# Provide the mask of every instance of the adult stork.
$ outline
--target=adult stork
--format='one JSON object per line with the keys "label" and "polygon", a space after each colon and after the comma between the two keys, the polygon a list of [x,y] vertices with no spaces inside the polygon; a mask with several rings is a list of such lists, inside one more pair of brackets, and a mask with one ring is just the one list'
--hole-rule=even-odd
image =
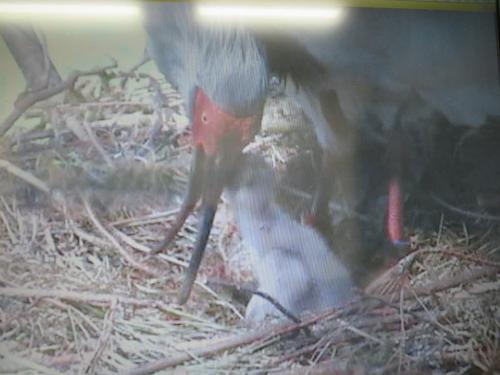
{"label": "adult stork", "polygon": [[[160,70],[183,94],[192,124],[195,153],[188,191],[181,210],[163,245],[171,240],[201,195],[203,204],[198,235],[180,302],[187,301],[206,244],[218,200],[229,172],[237,167],[240,152],[258,130],[269,72],[274,71],[287,78],[287,91],[297,99],[312,124],[325,155],[324,186],[328,186],[327,160],[335,160],[350,150],[350,126],[365,132],[388,134],[403,132],[406,123],[416,125],[443,119],[453,124],[477,126],[484,124],[493,116],[500,116],[500,92],[494,15],[489,13],[403,10],[346,9],[344,19],[324,32],[289,28],[281,31],[251,33],[236,26],[230,27],[198,24],[193,16],[192,6],[184,4],[163,4],[147,6],[146,21],[150,50]],[[390,240],[397,243],[402,237],[400,214],[402,194],[399,179],[401,166],[396,166],[390,183],[389,216],[396,218],[389,227]]]}

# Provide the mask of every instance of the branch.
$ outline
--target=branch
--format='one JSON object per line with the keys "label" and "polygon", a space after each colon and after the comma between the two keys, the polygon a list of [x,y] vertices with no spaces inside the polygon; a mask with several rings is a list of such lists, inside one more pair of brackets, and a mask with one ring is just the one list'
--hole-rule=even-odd
{"label": "branch", "polygon": [[39,289],[8,287],[0,287],[0,296],[8,297],[29,298],[37,298],[35,299],[48,298],[59,299],[85,303],[100,306],[105,305],[112,306],[117,301],[129,305],[139,307],[155,307],[155,300],[146,300],[110,294],[98,294],[86,292],[67,291],[61,290]]}
{"label": "branch", "polygon": [[[451,288],[456,287],[462,284],[468,284],[474,281],[483,277],[492,276],[498,272],[495,268],[491,267],[485,267],[463,272],[455,276],[438,281],[426,287],[422,287],[414,288],[414,291],[417,296],[422,296],[429,295],[446,290]],[[408,297],[413,299],[413,296]]]}
{"label": "branch", "polygon": [[12,126],[31,106],[40,101],[45,100],[62,92],[73,87],[78,78],[86,76],[99,74],[109,69],[117,68],[117,63],[113,62],[112,64],[102,67],[98,67],[85,71],[77,71],[73,73],[64,81],[54,86],[38,91],[29,93],[23,96],[15,103],[15,107],[12,113],[4,120],[0,126],[0,137],[4,135]]}
{"label": "branch", "polygon": [[50,188],[45,182],[31,174],[23,170],[6,160],[0,159],[0,169],[5,169],[9,173],[30,184],[48,195],[50,192]]}
{"label": "branch", "polygon": [[103,326],[103,330],[98,340],[97,345],[94,351],[88,360],[87,364],[85,364],[82,368],[81,374],[93,373],[95,365],[99,358],[103,355],[104,351],[108,346],[115,320],[116,313],[117,307],[117,300],[115,299],[112,304],[107,314],[106,314]]}
{"label": "branch", "polygon": [[124,88],[129,78],[131,78],[138,69],[151,60],[151,58],[148,53],[145,49],[143,56],[139,62],[137,63],[127,71],[123,73],[123,77],[120,85],[122,89]]}
{"label": "branch", "polygon": [[393,290],[387,290],[404,279],[403,278],[408,276],[409,268],[418,256],[426,254],[431,254],[443,256],[452,256],[483,267],[469,272],[465,272],[455,277],[448,278],[432,284],[424,288],[419,288],[419,295],[424,295],[440,291],[457,286],[461,283],[469,283],[477,279],[500,271],[500,263],[462,253],[458,250],[441,249],[437,250],[429,249],[420,249],[409,254],[400,260],[398,263],[387,270],[370,283],[364,290],[366,295],[381,295],[388,294]]}
{"label": "branch", "polygon": [[83,126],[90,140],[90,141],[97,151],[101,156],[106,163],[108,167],[112,168],[113,167],[113,163],[111,159],[106,153],[104,149],[100,144],[95,134],[91,128],[88,122],[87,120],[83,121]]}
{"label": "branch", "polygon": [[430,196],[433,201],[452,212],[471,218],[476,219],[483,220],[496,221],[500,221],[500,216],[491,215],[487,214],[479,213],[462,209],[454,206],[445,201],[432,192]]}

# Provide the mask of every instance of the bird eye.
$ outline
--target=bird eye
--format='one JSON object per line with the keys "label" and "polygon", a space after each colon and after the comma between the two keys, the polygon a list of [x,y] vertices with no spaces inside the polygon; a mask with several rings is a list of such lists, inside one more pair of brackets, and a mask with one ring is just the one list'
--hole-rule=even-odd
{"label": "bird eye", "polygon": [[207,114],[203,112],[201,116],[201,120],[205,125],[208,121],[208,117]]}

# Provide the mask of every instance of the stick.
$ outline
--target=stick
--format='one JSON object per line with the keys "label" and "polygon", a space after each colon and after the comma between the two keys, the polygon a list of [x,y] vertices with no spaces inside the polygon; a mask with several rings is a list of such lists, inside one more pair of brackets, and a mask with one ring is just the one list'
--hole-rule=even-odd
{"label": "stick", "polygon": [[121,256],[133,267],[142,271],[146,273],[158,277],[162,275],[159,271],[139,262],[132,257],[111,234],[105,228],[98,220],[86,199],[82,197],[83,202],[89,216],[89,217],[95,226],[109,241],[118,251]]}
{"label": "stick", "polygon": [[258,290],[253,288],[242,286],[236,285],[219,280],[210,280],[210,283],[230,289],[247,293],[258,296],[266,300],[270,303],[286,317],[296,324],[300,324],[301,320],[296,316],[290,312],[283,306],[273,297],[267,293]]}
{"label": "stick", "polygon": [[7,287],[0,287],[0,295],[6,297],[30,298],[34,298],[38,299],[43,298],[50,298],[82,302],[100,306],[104,305],[111,306],[115,300],[121,303],[139,307],[154,307],[159,301],[139,299],[109,294],[98,294],[86,292],[79,292],[59,290],[53,290]]}
{"label": "stick", "polygon": [[200,322],[207,323],[201,318],[178,309],[158,299],[142,299],[110,294],[98,294],[86,292],[79,292],[56,290],[49,290],[11,287],[0,287],[0,296],[23,298],[33,298],[37,299],[46,298],[59,299],[91,304],[97,306],[106,306],[111,307],[116,300],[116,304],[126,304],[132,306],[146,308],[155,308],[170,314]]}
{"label": "stick", "polygon": [[35,187],[48,195],[50,193],[50,189],[48,185],[43,181],[31,174],[23,170],[6,160],[0,159],[0,167],[6,170],[13,175]]}
{"label": "stick", "polygon": [[78,71],[74,72],[64,81],[54,86],[38,91],[26,94],[15,103],[15,107],[13,111],[3,122],[0,126],[0,137],[4,135],[21,116],[33,105],[38,102],[49,98],[73,87],[79,77],[99,74],[109,69],[117,68],[117,63],[113,62],[112,64],[102,67],[98,67],[85,71]]}
{"label": "stick", "polygon": [[451,249],[453,250],[443,249],[436,250],[426,249],[421,249],[414,253],[415,255],[426,254],[446,255],[451,256],[465,260],[471,263],[474,263],[478,265],[500,269],[500,263],[491,261],[477,257],[472,255],[464,254],[458,250]]}
{"label": "stick", "polygon": [[83,121],[83,126],[91,142],[97,151],[101,156],[108,166],[108,167],[112,168],[113,167],[113,163],[111,159],[106,153],[104,149],[100,144],[94,132],[91,128],[87,120]]}
{"label": "stick", "polygon": [[435,202],[452,212],[468,217],[481,220],[500,221],[500,216],[496,216],[487,214],[479,213],[462,209],[454,206],[448,203],[433,193],[431,193],[430,196]]}
{"label": "stick", "polygon": [[40,374],[55,375],[64,375],[53,368],[48,368],[42,365],[32,361],[27,358],[21,357],[16,354],[5,349],[0,347],[0,354],[5,362],[10,362],[17,365],[21,369],[30,369],[35,371]]}
{"label": "stick", "polygon": [[115,299],[112,303],[110,309],[106,315],[103,326],[103,330],[98,340],[97,346],[85,365],[81,369],[80,374],[85,374],[90,372],[94,372],[93,370],[97,361],[102,355],[104,351],[108,345],[113,329],[117,307],[117,300]]}
{"label": "stick", "polygon": [[311,366],[300,366],[290,370],[281,371],[273,373],[276,375],[301,375],[305,374],[312,375],[363,375],[367,373],[363,368],[358,368],[351,370],[344,370],[340,368],[338,362],[333,359],[331,360],[326,360],[322,362],[315,364]]}
{"label": "stick", "polygon": [[[467,284],[480,278],[483,277],[496,274],[498,272],[493,268],[487,268],[486,267],[472,270],[446,279],[440,280],[434,283],[427,287],[414,288],[415,293],[417,296],[428,295],[432,294],[448,289],[458,286],[461,284]],[[405,298],[413,298],[411,295]]]}

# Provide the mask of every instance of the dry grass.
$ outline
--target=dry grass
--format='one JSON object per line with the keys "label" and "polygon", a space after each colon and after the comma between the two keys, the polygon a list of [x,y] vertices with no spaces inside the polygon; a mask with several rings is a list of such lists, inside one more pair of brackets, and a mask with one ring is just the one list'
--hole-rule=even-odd
{"label": "dry grass", "polygon": [[[250,279],[244,253],[225,203],[216,221],[208,252],[192,297],[186,307],[174,304],[195,234],[194,218],[190,218],[175,244],[164,255],[149,256],[149,247],[161,239],[166,223],[174,216],[186,175],[190,155],[179,97],[165,84],[161,82],[167,105],[162,107],[155,81],[141,76],[133,91],[99,78],[77,89],[85,103],[36,107],[29,114],[41,122],[39,129],[4,140],[2,158],[9,160],[1,173],[0,220],[0,374],[144,374],[150,372],[184,374],[265,373],[282,374],[475,373],[500,371],[500,267],[494,233],[483,238],[467,233],[457,233],[443,224],[437,233],[414,236],[414,252],[376,279],[359,298],[341,310],[305,317],[300,325],[286,323],[252,330],[242,323],[243,304],[207,287],[207,279],[222,277],[237,283]],[[286,160],[290,150],[276,145],[277,134],[261,137],[251,147],[261,149],[276,165]],[[14,165],[27,174],[22,176],[8,165]],[[302,327],[309,326],[313,335],[304,334]]]}

